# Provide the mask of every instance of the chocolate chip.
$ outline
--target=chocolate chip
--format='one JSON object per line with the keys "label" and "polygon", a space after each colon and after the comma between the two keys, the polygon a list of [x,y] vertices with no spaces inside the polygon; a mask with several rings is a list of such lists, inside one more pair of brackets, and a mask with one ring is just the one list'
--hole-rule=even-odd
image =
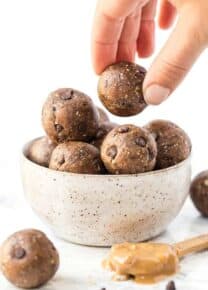
{"label": "chocolate chip", "polygon": [[146,74],[146,69],[142,67],[140,67],[139,70],[140,73],[145,74]]}
{"label": "chocolate chip", "polygon": [[125,133],[129,132],[129,127],[126,126],[124,127],[125,126],[118,128],[118,132],[121,133]]}
{"label": "chocolate chip", "polygon": [[57,111],[56,110],[56,107],[54,105],[52,108],[53,112]]}
{"label": "chocolate chip", "polygon": [[17,259],[21,259],[25,257],[26,253],[26,251],[21,247],[17,247],[19,248],[15,248],[12,254],[13,257]]}
{"label": "chocolate chip", "polygon": [[145,147],[147,142],[146,143],[146,139],[142,137],[139,137],[135,139],[136,146],[137,145],[138,145],[142,147]]}
{"label": "chocolate chip", "polygon": [[104,130],[100,128],[99,130],[98,128],[98,131],[96,135],[97,140],[98,139],[102,138],[105,134],[105,131]]}
{"label": "chocolate chip", "polygon": [[149,148],[147,148],[149,156],[149,160],[153,160],[155,156],[154,152]]}
{"label": "chocolate chip", "polygon": [[99,289],[102,290],[106,290],[106,288],[102,287],[104,288]]}
{"label": "chocolate chip", "polygon": [[93,161],[93,164],[95,168],[97,171],[101,171],[101,168],[99,159],[95,158]]}
{"label": "chocolate chip", "polygon": [[78,127],[78,131],[81,132],[85,132],[86,130],[86,123],[83,122],[79,124]]}
{"label": "chocolate chip", "polygon": [[58,162],[59,166],[63,165],[65,162],[65,158],[63,154],[61,158],[61,159],[58,160]]}
{"label": "chocolate chip", "polygon": [[117,154],[117,147],[114,145],[107,149],[107,153],[106,151],[107,156],[111,157],[111,159],[115,159],[115,158]]}
{"label": "chocolate chip", "polygon": [[55,124],[54,126],[57,133],[59,133],[64,129],[62,125],[59,124]]}
{"label": "chocolate chip", "polygon": [[74,91],[72,90],[68,90],[64,91],[65,92],[61,95],[61,99],[64,100],[68,100],[72,99],[74,95]]}
{"label": "chocolate chip", "polygon": [[174,281],[171,281],[167,284],[166,289],[167,290],[176,290],[176,287]]}

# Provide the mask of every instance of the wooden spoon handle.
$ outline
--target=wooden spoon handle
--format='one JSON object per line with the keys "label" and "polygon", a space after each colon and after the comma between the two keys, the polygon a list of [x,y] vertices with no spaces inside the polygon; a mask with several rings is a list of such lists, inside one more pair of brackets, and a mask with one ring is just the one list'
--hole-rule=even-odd
{"label": "wooden spoon handle", "polygon": [[208,249],[208,234],[206,234],[198,237],[194,238],[181,242],[174,244],[173,246],[175,249],[177,253],[179,258],[180,258],[188,254],[204,250]]}

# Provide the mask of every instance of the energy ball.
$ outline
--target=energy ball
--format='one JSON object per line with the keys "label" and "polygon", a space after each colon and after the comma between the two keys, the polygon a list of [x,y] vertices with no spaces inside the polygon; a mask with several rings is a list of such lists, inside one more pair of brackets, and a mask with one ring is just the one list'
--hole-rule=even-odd
{"label": "energy ball", "polygon": [[46,133],[52,141],[56,143],[60,143],[73,140],[80,141],[88,141],[92,139],[96,134],[99,124],[99,115],[97,109],[94,105],[90,97],[79,91],[67,88],[63,88],[65,89],[60,89],[51,93],[45,103],[43,107],[42,114],[42,123]]}
{"label": "energy ball", "polygon": [[100,174],[105,172],[104,166],[100,158],[100,154],[98,149],[93,145],[82,142],[66,142],[68,143],[59,144],[54,150],[51,157],[49,168],[56,170],[70,172],[74,173],[93,174]]}
{"label": "energy ball", "polygon": [[98,148],[99,150],[101,146],[104,139],[109,132],[113,129],[118,126],[117,124],[110,122],[103,122],[105,123],[101,123],[101,125],[100,125],[95,138],[92,140],[91,144]]}
{"label": "energy ball", "polygon": [[56,146],[48,137],[41,137],[32,142],[28,150],[27,157],[32,161],[42,166],[48,167],[50,161],[51,155]]}
{"label": "energy ball", "polygon": [[101,157],[107,170],[113,174],[133,174],[145,172],[154,169],[156,161],[157,150],[156,143],[154,139],[151,134],[144,129],[137,127],[133,125],[122,125],[112,129],[105,138],[101,147]]}
{"label": "energy ball", "polygon": [[28,289],[39,287],[46,283],[53,277],[57,270],[59,265],[59,256],[57,251],[51,241],[47,238],[45,234],[40,231],[32,229],[28,229],[17,232],[10,236],[3,244],[1,248],[0,257],[0,261],[1,269],[6,278],[17,287]]}
{"label": "energy ball", "polygon": [[109,111],[113,114],[120,116],[132,116],[142,112],[147,105],[144,100],[142,87],[146,72],[144,68],[136,64],[128,62],[121,62],[109,66],[101,75],[98,84],[98,94],[102,102]]}
{"label": "energy ball", "polygon": [[190,189],[190,195],[193,202],[195,206],[199,211],[202,215],[208,217],[208,170],[206,171],[204,171],[197,175],[192,182]]}
{"label": "energy ball", "polygon": [[191,151],[191,142],[187,134],[179,127],[175,124],[169,121],[161,120],[155,120],[146,125],[145,127],[148,131],[152,133],[156,141],[157,145],[158,152],[157,156],[156,169],[161,169],[169,167],[175,165],[184,160],[188,157]]}
{"label": "energy ball", "polygon": [[99,123],[107,122],[111,121],[110,120],[107,114],[102,108],[98,107],[97,108],[97,109],[99,113]]}

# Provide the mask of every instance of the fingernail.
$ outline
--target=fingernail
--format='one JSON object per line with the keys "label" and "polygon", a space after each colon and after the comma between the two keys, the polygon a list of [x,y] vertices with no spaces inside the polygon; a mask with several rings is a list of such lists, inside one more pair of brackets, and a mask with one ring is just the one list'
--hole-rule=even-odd
{"label": "fingernail", "polygon": [[170,94],[170,89],[168,88],[166,88],[156,84],[152,84],[154,85],[150,85],[145,91],[144,94],[144,98],[147,104],[156,105],[160,104],[162,102],[166,99],[167,99]]}

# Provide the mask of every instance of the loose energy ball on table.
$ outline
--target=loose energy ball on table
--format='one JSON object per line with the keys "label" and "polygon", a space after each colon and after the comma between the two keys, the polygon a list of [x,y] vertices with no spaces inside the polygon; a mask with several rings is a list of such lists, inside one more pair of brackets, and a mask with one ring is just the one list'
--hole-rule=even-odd
{"label": "loose energy ball on table", "polygon": [[117,124],[110,122],[103,122],[105,123],[101,123],[101,125],[100,125],[95,138],[91,141],[91,144],[98,148],[99,150],[102,144],[104,139],[109,132],[113,129],[118,126]]}
{"label": "loose energy ball on table", "polygon": [[157,150],[156,143],[154,139],[151,134],[144,129],[137,127],[133,125],[122,125],[112,129],[105,138],[101,147],[101,157],[107,170],[113,174],[132,174],[145,172],[154,169],[156,161]]}
{"label": "loose energy ball on table", "polygon": [[27,153],[27,157],[32,161],[42,166],[48,167],[51,155],[56,146],[48,137],[42,137],[33,141],[29,148]]}
{"label": "loose energy ball on table", "polygon": [[18,287],[27,289],[39,287],[49,281],[53,277],[57,270],[59,265],[59,256],[57,251],[51,241],[47,238],[45,234],[40,231],[32,229],[28,229],[17,232],[12,235],[5,241],[1,247],[0,254],[0,263],[2,272],[9,281]]}
{"label": "loose energy ball on table", "polygon": [[98,107],[97,108],[97,109],[99,113],[99,123],[107,122],[111,121],[110,120],[107,114],[102,108]]}
{"label": "loose energy ball on table", "polygon": [[105,172],[104,166],[100,158],[100,154],[98,149],[94,146],[88,143],[71,141],[66,143],[59,144],[54,150],[51,157],[49,168],[56,170],[70,172],[74,173],[93,174],[100,174]]}
{"label": "loose energy ball on table", "polygon": [[101,75],[98,84],[98,94],[102,102],[107,109],[112,113],[119,116],[130,116],[135,115],[143,111],[147,105],[144,100],[142,87],[144,78],[147,71],[142,67],[136,64],[128,62],[121,62],[109,66],[105,70]]}
{"label": "loose energy ball on table", "polygon": [[175,165],[184,160],[188,157],[191,151],[191,142],[187,134],[179,127],[175,124],[169,121],[163,120],[155,120],[146,125],[145,127],[154,137],[156,141],[157,145],[158,152],[157,156],[156,169],[161,169],[169,167]]}
{"label": "loose energy ball on table", "polygon": [[74,140],[79,141],[88,141],[92,139],[96,134],[99,124],[99,115],[97,109],[94,105],[90,97],[79,91],[67,88],[63,88],[65,89],[60,89],[51,93],[45,103],[43,107],[42,114],[42,123],[46,133],[52,141],[56,143],[60,143],[66,141]]}
{"label": "loose energy ball on table", "polygon": [[199,211],[202,215],[208,217],[208,170],[206,171],[204,171],[197,175],[192,182],[190,189],[190,195],[193,202],[195,206]]}

